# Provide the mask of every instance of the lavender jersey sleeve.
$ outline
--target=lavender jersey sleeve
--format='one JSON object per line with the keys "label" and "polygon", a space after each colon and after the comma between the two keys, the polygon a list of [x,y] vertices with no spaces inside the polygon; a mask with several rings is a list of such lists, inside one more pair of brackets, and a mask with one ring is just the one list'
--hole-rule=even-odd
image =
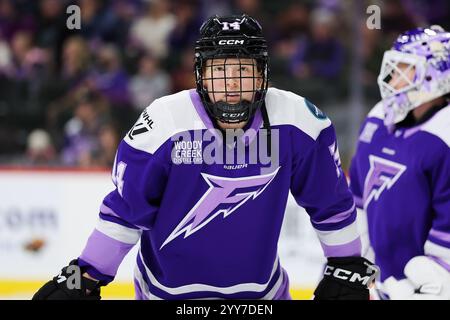
{"label": "lavender jersey sleeve", "polygon": [[[294,164],[293,173],[291,181],[291,191],[298,204],[305,208],[317,233],[323,249],[326,256],[359,256],[361,252],[361,244],[356,225],[356,216],[355,205],[344,174],[341,168],[334,128],[331,124],[323,129],[314,141],[310,138],[299,134],[297,148],[298,155]],[[304,150],[307,145],[307,151]]]}
{"label": "lavender jersey sleeve", "polygon": [[[140,126],[135,125],[121,142],[118,148],[112,174],[115,189],[105,197],[100,207],[99,222],[89,238],[85,247],[79,259],[79,264],[85,267],[90,275],[106,283],[112,281],[122,260],[129,251],[139,240],[143,230],[150,230],[161,201],[167,178],[168,165],[165,161],[166,144],[160,145],[156,150],[151,148],[140,140],[147,139],[151,142],[159,137],[150,134],[144,135],[148,132],[140,129],[139,134],[132,135]],[[137,124],[146,116],[144,112]]]}

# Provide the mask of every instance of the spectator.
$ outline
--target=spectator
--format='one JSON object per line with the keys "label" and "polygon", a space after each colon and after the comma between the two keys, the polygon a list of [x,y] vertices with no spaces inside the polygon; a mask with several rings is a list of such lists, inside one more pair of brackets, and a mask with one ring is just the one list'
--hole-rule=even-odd
{"label": "spectator", "polygon": [[11,47],[13,55],[14,69],[14,77],[17,79],[23,79],[27,77],[25,63],[27,54],[31,50],[33,45],[33,41],[31,33],[26,31],[20,31],[15,33],[12,39],[11,43]]}
{"label": "spectator", "polygon": [[47,165],[56,164],[56,152],[55,148],[52,143],[49,133],[42,129],[35,129],[28,135],[27,140],[26,163],[32,165]]}
{"label": "spectator", "polygon": [[259,0],[234,0],[233,2],[232,0],[233,6],[233,12],[236,14],[240,14],[244,13],[256,18],[261,25],[268,26],[268,19],[262,7],[261,1]]}
{"label": "spectator", "polygon": [[282,11],[276,18],[277,22],[277,28],[276,35],[277,37],[290,38],[298,37],[305,34],[308,30],[308,27],[310,19],[310,11],[307,5],[300,3],[294,2],[287,7],[286,10]]}
{"label": "spectator", "polygon": [[59,146],[59,141],[61,126],[67,119],[70,113],[76,104],[76,100],[81,91],[85,90],[83,86],[87,78],[91,57],[87,43],[81,36],[72,36],[65,41],[63,48],[63,64],[56,81],[51,84],[55,97],[53,101],[49,103],[47,110],[47,126],[51,133],[53,138]]}
{"label": "spectator", "polygon": [[66,20],[64,7],[62,1],[58,0],[41,0],[39,6],[39,16],[38,29],[39,31],[36,35],[36,41],[38,45],[45,47],[49,47],[56,48],[61,42],[62,36],[66,29]]}
{"label": "spectator", "polygon": [[10,42],[13,37],[18,31],[27,31],[33,33],[36,28],[34,19],[32,15],[25,11],[21,11],[20,4],[19,2],[11,0],[0,0],[0,30],[5,38]]}
{"label": "spectator", "polygon": [[129,104],[129,96],[127,84],[128,84],[128,76],[122,66],[120,53],[117,47],[111,43],[100,47],[96,57],[96,62],[94,70],[89,76],[88,81],[88,85],[90,88],[103,94],[108,101],[113,107],[120,108],[127,107]]}
{"label": "spectator", "polygon": [[192,88],[196,86],[195,81],[195,77],[192,68],[193,58],[192,60],[193,52],[193,48],[188,48],[182,51],[180,64],[174,69],[171,75],[172,83],[172,91],[175,92]]}
{"label": "spectator", "polygon": [[66,83],[66,90],[70,91],[74,89],[84,81],[87,75],[90,64],[90,54],[88,46],[84,39],[79,36],[73,36],[66,41],[63,50],[63,64],[62,68],[61,73],[62,80]]}
{"label": "spectator", "polygon": [[106,121],[105,116],[101,111],[101,102],[99,96],[93,93],[89,93],[81,98],[75,109],[74,116],[65,124],[64,131],[65,145],[62,151],[62,163],[66,165],[77,165],[86,167],[95,165],[94,155],[99,148],[99,133],[102,126]]}
{"label": "spectator", "polygon": [[2,39],[1,32],[0,33],[0,75],[7,75],[11,76],[12,74],[13,68],[12,53],[10,47],[7,42]]}
{"label": "spectator", "polygon": [[323,101],[324,96],[330,99],[336,98],[336,81],[340,75],[343,64],[343,47],[339,40],[335,37],[333,31],[335,27],[335,17],[330,11],[318,9],[312,13],[312,26],[311,35],[301,38],[298,46],[291,61],[291,72],[297,79],[298,91],[303,95],[310,97],[318,103]]}
{"label": "spectator", "polygon": [[217,0],[213,1],[209,0],[198,0],[200,1],[200,5],[203,14],[201,16],[205,17],[209,17],[214,15],[216,14],[218,15],[231,14],[230,1],[228,0]]}
{"label": "spectator", "polygon": [[123,48],[127,51],[128,39],[129,32],[132,24],[134,20],[138,18],[139,4],[139,0],[113,0],[111,6],[110,10],[108,10],[105,19],[107,23],[105,23],[106,28],[103,35],[103,41],[110,43],[112,42],[116,44],[118,47]]}
{"label": "spectator", "polygon": [[176,20],[173,14],[169,10],[169,4],[167,0],[151,0],[153,1],[148,1],[145,7],[146,15],[136,21],[131,27],[130,36],[132,41],[136,42],[144,48],[152,53],[159,58],[165,57],[168,52],[168,38],[176,24]]}
{"label": "spectator", "polygon": [[93,163],[95,166],[111,168],[113,165],[118,144],[120,140],[117,126],[111,123],[107,123],[100,128],[98,139],[98,149],[92,153]]}
{"label": "spectator", "polygon": [[141,111],[157,98],[164,96],[170,93],[170,78],[164,71],[159,68],[158,61],[155,57],[150,54],[146,54],[140,59],[139,66],[139,73],[131,78],[129,89],[134,108],[138,111]]}
{"label": "spectator", "polygon": [[412,17],[408,14],[406,8],[402,4],[400,0],[386,0],[382,2],[381,15],[381,24],[383,27],[383,32],[385,37],[389,39],[389,42],[391,42],[396,38],[398,34],[415,27],[415,24]]}
{"label": "spectator", "polygon": [[82,27],[80,31],[82,36],[89,41],[95,41],[102,40],[110,25],[108,19],[109,7],[103,6],[101,0],[81,0],[79,1],[81,16],[81,23]]}
{"label": "spectator", "polygon": [[202,16],[198,14],[200,9],[196,0],[182,0],[175,6],[174,11],[176,19],[176,25],[173,29],[171,33],[169,38],[170,50],[170,54],[174,53],[178,53],[187,47],[190,47],[195,40],[198,35],[199,29],[202,23]]}
{"label": "spectator", "polygon": [[312,29],[311,36],[306,38],[300,44],[293,58],[292,65],[292,70],[295,75],[302,79],[310,77],[318,77],[333,80],[337,77],[342,66],[342,46],[338,40],[333,35],[334,21],[334,17],[330,12],[321,10],[313,12],[312,21]]}
{"label": "spectator", "polygon": [[[87,91],[99,91],[110,103],[107,110],[120,127],[119,134],[124,133],[134,120],[137,113],[157,97],[195,86],[191,63],[192,48],[188,45],[199,31],[200,19],[219,13],[245,13],[256,16],[268,26],[263,31],[268,41],[271,55],[271,84],[283,87],[301,95],[309,96],[314,102],[327,108],[329,104],[343,103],[349,91],[349,83],[346,79],[351,64],[344,63],[347,58],[345,49],[352,46],[348,28],[356,8],[354,1],[332,0],[272,1],[250,0],[79,0],[75,1],[61,0],[0,0],[0,147],[3,159],[7,159],[9,154],[25,153],[27,134],[36,128],[45,128],[58,151],[62,148],[64,126],[72,116],[78,100]],[[368,105],[379,99],[379,90],[374,84],[381,59],[380,55],[396,34],[417,25],[428,25],[436,23],[448,26],[450,1],[435,0],[431,6],[426,0],[371,0],[366,3],[381,6],[381,30],[368,30],[363,20],[362,36],[365,44],[361,46],[363,67],[362,76],[363,96]],[[81,7],[81,30],[66,29],[66,6],[73,3]]]}
{"label": "spectator", "polygon": [[405,9],[407,13],[411,18],[416,26],[425,26],[430,25],[437,24],[441,26],[446,30],[450,29],[449,13],[450,11],[450,4],[448,0],[433,0],[432,2],[425,0],[401,0],[401,3]]}
{"label": "spectator", "polygon": [[271,47],[273,54],[271,57],[271,62],[272,80],[282,86],[289,87],[290,79],[286,79],[286,66],[294,55],[297,49],[299,39],[303,37],[308,32],[309,16],[310,12],[308,7],[305,4],[294,2],[285,9],[275,16],[275,26],[271,32],[271,38],[272,42]]}
{"label": "spectator", "polygon": [[14,36],[12,41],[13,63],[13,69],[9,76],[8,92],[6,93],[10,100],[9,113],[16,115],[21,116],[25,122],[25,125],[30,125],[44,118],[43,113],[44,107],[42,106],[41,95],[44,86],[50,75],[50,60],[49,52],[44,49],[34,46],[32,34],[27,31],[19,31]]}

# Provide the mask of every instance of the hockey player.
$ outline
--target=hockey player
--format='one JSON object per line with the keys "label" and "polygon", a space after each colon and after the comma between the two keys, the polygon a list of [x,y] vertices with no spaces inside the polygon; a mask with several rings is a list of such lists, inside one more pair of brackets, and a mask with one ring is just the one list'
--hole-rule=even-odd
{"label": "hockey player", "polygon": [[375,261],[382,271],[379,283],[381,298],[400,299],[450,299],[450,108],[449,103],[450,81],[450,33],[437,26],[426,28],[417,28],[401,34],[394,43],[392,49],[385,52],[378,81],[382,99],[371,111],[362,126],[356,152],[350,168],[351,187],[357,205],[367,216],[369,238],[371,247],[367,251],[375,254]]}
{"label": "hockey player", "polygon": [[[67,267],[35,294],[34,299],[100,299],[99,287],[112,281],[124,256],[140,239],[140,246],[135,271],[136,299],[290,299],[288,277],[278,258],[277,245],[289,191],[293,194],[297,202],[306,209],[316,230],[328,262],[324,277],[315,292],[316,299],[368,299],[367,285],[373,275],[372,264],[360,256],[361,245],[355,222],[356,214],[353,198],[340,165],[334,129],[329,119],[307,100],[290,92],[268,87],[268,58],[267,47],[259,22],[246,15],[209,18],[202,26],[195,50],[195,72],[197,89],[184,91],[158,99],[149,106],[119,145],[112,174],[116,189],[105,197],[100,208],[100,219],[79,258],[70,263],[81,267],[84,275],[80,289],[69,289],[65,280],[68,276]],[[255,150],[268,156],[271,161],[254,161]],[[242,161],[229,161],[228,154],[243,154]],[[245,134],[228,139],[240,130]]]}

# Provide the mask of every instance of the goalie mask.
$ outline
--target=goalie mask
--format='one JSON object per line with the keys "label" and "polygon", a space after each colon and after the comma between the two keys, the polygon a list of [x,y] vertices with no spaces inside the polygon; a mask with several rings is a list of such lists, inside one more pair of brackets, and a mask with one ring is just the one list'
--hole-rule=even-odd
{"label": "goalie mask", "polygon": [[195,46],[195,62],[194,66],[197,90],[206,109],[213,118],[226,123],[235,123],[246,121],[255,114],[256,110],[263,105],[268,85],[268,53],[266,41],[263,36],[260,24],[254,19],[244,14],[239,16],[226,16],[222,17],[216,16],[209,18],[200,29],[200,37]]}
{"label": "goalie mask", "polygon": [[450,33],[445,31],[440,26],[432,26],[428,28],[417,28],[401,34],[395,41],[391,50],[385,52],[383,59],[380,73],[378,77],[378,83],[385,112],[385,125],[391,126],[405,119],[409,112],[422,104],[450,93]]}

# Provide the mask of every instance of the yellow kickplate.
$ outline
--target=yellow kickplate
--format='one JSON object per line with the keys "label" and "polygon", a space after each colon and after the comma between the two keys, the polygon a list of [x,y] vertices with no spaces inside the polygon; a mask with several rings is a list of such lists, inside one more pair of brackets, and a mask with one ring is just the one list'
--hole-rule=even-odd
{"label": "yellow kickplate", "polygon": [[[0,280],[0,299],[31,299],[32,296],[46,281],[24,281],[4,280]],[[102,289],[102,299],[108,300],[109,299],[134,299],[134,287],[132,283],[122,282],[114,282]],[[290,288],[291,295],[294,300],[307,300],[311,299],[314,290],[309,288]]]}

